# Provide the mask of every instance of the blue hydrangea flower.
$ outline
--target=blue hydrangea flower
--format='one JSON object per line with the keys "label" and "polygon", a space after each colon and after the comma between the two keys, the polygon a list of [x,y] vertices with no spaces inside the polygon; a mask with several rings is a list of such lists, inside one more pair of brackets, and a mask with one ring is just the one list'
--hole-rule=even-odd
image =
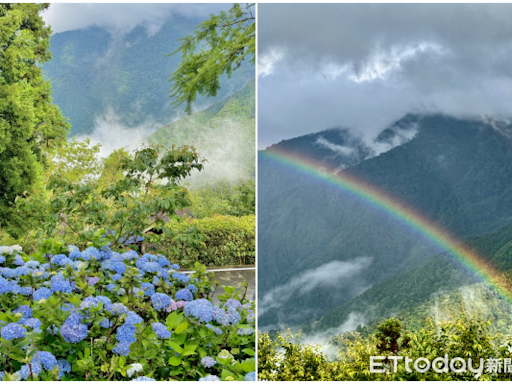
{"label": "blue hydrangea flower", "polygon": [[33,316],[33,310],[27,305],[22,305],[15,310],[14,313],[20,313],[23,315],[22,319],[27,319]]}
{"label": "blue hydrangea flower", "polygon": [[109,283],[111,284],[108,284],[106,288],[108,292],[110,292],[117,286],[113,283]]}
{"label": "blue hydrangea flower", "polygon": [[239,330],[238,328],[237,334],[241,336],[250,335],[252,335],[254,333],[254,329],[252,328],[240,328]]}
{"label": "blue hydrangea flower", "polygon": [[192,293],[196,293],[198,292],[198,288],[194,285],[193,284],[189,284],[187,287],[187,289],[189,289]]}
{"label": "blue hydrangea flower", "polygon": [[25,264],[25,263],[22,258],[21,255],[16,255],[15,258],[14,264],[18,266],[24,266]]}
{"label": "blue hydrangea flower", "polygon": [[211,322],[213,318],[213,305],[209,300],[205,299],[198,299],[193,301],[185,303],[185,308],[184,312],[186,316],[192,316],[201,321],[207,323]]}
{"label": "blue hydrangea flower", "polygon": [[180,269],[180,266],[177,264],[172,264],[170,267],[171,269],[178,270]]}
{"label": "blue hydrangea flower", "polygon": [[159,283],[160,281],[160,279],[156,276],[154,276],[152,282],[153,285],[155,285]]}
{"label": "blue hydrangea flower", "polygon": [[37,269],[35,268],[39,267],[39,261],[35,260],[30,260],[25,263],[25,267],[33,269]]}
{"label": "blue hydrangea flower", "polygon": [[61,359],[57,361],[57,362],[59,370],[59,374],[58,379],[60,380],[64,374],[65,373],[70,373],[71,371],[71,365],[68,361]]}
{"label": "blue hydrangea flower", "polygon": [[172,277],[180,282],[180,283],[187,284],[190,282],[190,277],[191,276],[180,273],[173,273]]}
{"label": "blue hydrangea flower", "polygon": [[209,368],[213,367],[217,362],[216,363],[215,359],[209,356],[206,356],[201,359],[201,363],[204,367]]}
{"label": "blue hydrangea flower", "polygon": [[114,303],[110,311],[111,313],[120,315],[121,314],[126,314],[130,311],[129,310],[124,304],[120,303]]}
{"label": "blue hydrangea flower", "polygon": [[254,371],[247,373],[245,376],[245,381],[256,381],[256,375],[255,371]]}
{"label": "blue hydrangea flower", "polygon": [[156,293],[151,296],[151,298],[152,304],[154,309],[158,310],[162,310],[164,309],[171,304],[171,300],[169,296],[165,294],[161,293]]}
{"label": "blue hydrangea flower", "polygon": [[185,288],[177,292],[175,298],[176,296],[176,300],[180,300],[191,301],[193,300],[193,296],[192,292],[189,289]]}
{"label": "blue hydrangea flower", "polygon": [[[41,329],[40,331],[41,322],[39,319],[35,318],[29,318],[31,319],[22,320],[18,322],[26,327],[30,327],[31,328],[37,333],[41,333],[42,331]],[[23,322],[22,324],[20,323]]]}
{"label": "blue hydrangea flower", "polygon": [[30,368],[28,364],[26,364],[21,368],[20,373],[22,379],[25,380],[32,374],[35,378],[36,377],[38,376],[42,369],[41,365],[37,362],[32,362]]}
{"label": "blue hydrangea flower", "polygon": [[118,273],[116,274],[121,274],[121,275],[125,273],[126,271],[126,265],[122,262],[115,262],[113,266],[114,271]]}
{"label": "blue hydrangea flower", "polygon": [[100,326],[103,328],[109,328],[113,326],[113,322],[108,319],[106,319],[104,320],[100,323]]}
{"label": "blue hydrangea flower", "polygon": [[3,294],[11,292],[12,289],[10,284],[7,280],[0,276],[0,295]]}
{"label": "blue hydrangea flower", "polygon": [[116,274],[112,276],[111,280],[113,281],[117,281],[122,279],[124,277],[120,274]]}
{"label": "blue hydrangea flower", "polygon": [[29,296],[32,295],[32,287],[21,287],[20,290],[20,294],[25,296]]}
{"label": "blue hydrangea flower", "polygon": [[206,324],[206,326],[207,328],[212,330],[215,334],[219,335],[219,336],[223,334],[223,333],[222,329],[219,328],[214,326],[211,324]]}
{"label": "blue hydrangea flower", "polygon": [[151,297],[154,293],[155,295],[155,288],[153,284],[145,282],[141,284],[141,287],[144,291],[144,296]]}
{"label": "blue hydrangea flower", "polygon": [[160,339],[166,339],[171,337],[172,335],[172,333],[168,330],[166,326],[161,323],[157,322],[153,322],[155,323],[152,323],[152,328],[154,332],[155,332]]}
{"label": "blue hydrangea flower", "polygon": [[96,260],[100,260],[100,254],[98,249],[94,247],[88,247],[87,249],[82,252],[81,256],[82,260],[87,261],[89,261],[93,259],[93,258]]}
{"label": "blue hydrangea flower", "polygon": [[145,272],[151,273],[155,273],[159,271],[161,268],[158,263],[154,262],[146,262],[148,263],[144,263],[142,267],[139,269],[141,269]]}
{"label": "blue hydrangea flower", "polygon": [[143,321],[143,319],[133,311],[129,311],[125,320],[125,324],[133,325],[142,323]]}
{"label": "blue hydrangea flower", "polygon": [[0,255],[0,264],[3,264],[6,260],[5,256]]}
{"label": "blue hydrangea flower", "polygon": [[136,341],[135,335],[136,327],[133,325],[127,324],[125,323],[117,329],[116,338],[118,341],[123,342],[127,342],[131,344],[132,343]]}
{"label": "blue hydrangea flower", "polygon": [[219,376],[213,375],[208,375],[202,378],[199,378],[198,382],[199,381],[222,381],[217,377]]}
{"label": "blue hydrangea flower", "polygon": [[50,288],[53,293],[61,292],[70,294],[72,292],[72,288],[70,284],[66,279],[65,281],[63,275],[56,275],[51,278],[52,283]]}
{"label": "blue hydrangea flower", "polygon": [[117,354],[122,355],[128,356],[130,352],[130,345],[133,343],[127,342],[119,342],[117,346],[112,349],[113,352]]}
{"label": "blue hydrangea flower", "polygon": [[4,371],[0,371],[0,381],[4,381],[3,380],[5,376],[5,372]]}
{"label": "blue hydrangea flower", "polygon": [[164,279],[168,279],[169,277],[169,272],[166,270],[162,268],[158,270],[157,275],[159,277]]}
{"label": "blue hydrangea flower", "polygon": [[153,378],[150,378],[145,376],[142,376],[135,378],[130,381],[157,381]]}
{"label": "blue hydrangea flower", "polygon": [[32,363],[38,362],[42,365],[45,370],[50,371],[57,365],[57,360],[55,356],[52,353],[44,351],[40,351],[35,354],[37,355],[32,358]]}
{"label": "blue hydrangea flower", "polygon": [[124,260],[128,260],[137,259],[139,258],[139,256],[136,251],[131,250],[122,254]]}
{"label": "blue hydrangea flower", "polygon": [[98,277],[93,277],[89,279],[88,284],[89,286],[93,286],[99,282],[100,278]]}
{"label": "blue hydrangea flower", "polygon": [[224,306],[227,308],[232,308],[237,309],[242,307],[242,306],[239,300],[235,299],[228,299],[225,304]]}
{"label": "blue hydrangea flower", "polygon": [[69,259],[74,260],[78,259],[82,257],[82,255],[78,248],[75,247],[69,254]]}
{"label": "blue hydrangea flower", "polygon": [[54,264],[62,266],[64,266],[68,264],[72,264],[72,260],[71,260],[63,254],[57,254],[59,255],[55,255],[51,260],[51,263]]}
{"label": "blue hydrangea flower", "polygon": [[163,256],[159,256],[157,261],[160,266],[161,267],[163,268],[170,265],[170,262]]}
{"label": "blue hydrangea flower", "polygon": [[119,296],[123,296],[126,292],[124,288],[120,288],[117,292],[117,293]]}
{"label": "blue hydrangea flower", "polygon": [[76,312],[72,312],[70,316],[66,319],[60,330],[60,334],[62,335],[66,342],[71,343],[78,343],[86,338],[88,333],[88,329],[86,325],[81,323],[84,318],[85,317]]}
{"label": "blue hydrangea flower", "polygon": [[24,337],[26,330],[25,328],[21,326],[16,323],[9,323],[9,324],[3,327],[0,332],[1,337],[9,341],[20,338]]}

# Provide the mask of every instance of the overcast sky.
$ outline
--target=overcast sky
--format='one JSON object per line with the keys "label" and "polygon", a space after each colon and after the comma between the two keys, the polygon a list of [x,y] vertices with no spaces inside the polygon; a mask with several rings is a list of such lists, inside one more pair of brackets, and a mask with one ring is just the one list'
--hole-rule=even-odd
{"label": "overcast sky", "polygon": [[97,3],[82,4],[74,3],[52,3],[47,11],[43,13],[43,18],[47,24],[51,25],[54,33],[84,28],[94,24],[116,30],[128,31],[140,23],[145,23],[154,34],[165,20],[173,14],[178,14],[191,18],[195,17],[206,18],[212,13],[217,13],[222,9],[226,10],[230,8],[231,4],[206,4],[178,3],[172,4],[158,3],[154,4],[134,3],[113,3],[109,4]]}
{"label": "overcast sky", "polygon": [[281,140],[338,126],[350,127],[370,139],[392,122],[409,112],[442,112],[460,116],[512,117],[512,5],[504,4],[258,4],[258,89],[259,147],[264,148]]}

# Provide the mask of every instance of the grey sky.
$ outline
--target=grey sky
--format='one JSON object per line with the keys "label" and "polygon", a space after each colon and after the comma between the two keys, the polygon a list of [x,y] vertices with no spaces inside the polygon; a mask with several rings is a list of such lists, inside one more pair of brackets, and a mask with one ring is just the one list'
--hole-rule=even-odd
{"label": "grey sky", "polygon": [[424,111],[443,112],[459,116],[478,116],[507,117],[512,115],[512,4],[259,4],[258,14],[259,64],[258,89],[259,147],[263,148],[284,139],[337,126],[353,128],[369,139],[392,122],[407,113]]}
{"label": "grey sky", "polygon": [[84,28],[94,24],[103,27],[111,28],[115,30],[128,31],[140,23],[145,23],[151,32],[155,32],[167,18],[173,14],[178,14],[190,18],[196,17],[201,18],[207,18],[210,14],[229,9],[230,4],[224,4],[176,3],[172,4],[160,3],[151,4],[141,3],[91,3],[87,4],[75,3],[52,3],[47,11],[43,13],[43,18],[52,28],[55,33]]}

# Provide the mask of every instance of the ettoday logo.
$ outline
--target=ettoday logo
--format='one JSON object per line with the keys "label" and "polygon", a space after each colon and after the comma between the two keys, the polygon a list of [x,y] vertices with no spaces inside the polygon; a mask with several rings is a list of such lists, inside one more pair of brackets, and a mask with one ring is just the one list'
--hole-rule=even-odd
{"label": "ettoday logo", "polygon": [[399,361],[405,363],[405,370],[409,373],[413,373],[412,369],[419,373],[426,373],[431,369],[437,373],[447,373],[450,371],[456,373],[463,373],[470,372],[474,373],[474,377],[478,380],[484,371],[488,373],[512,373],[512,358],[486,359],[485,361],[483,358],[479,359],[479,365],[475,367],[472,358],[464,359],[460,357],[455,357],[450,360],[447,354],[443,357],[437,357],[432,362],[427,358],[421,357],[414,360],[406,356],[370,356],[370,373],[386,373],[384,366],[385,360],[393,362],[393,372],[397,373]]}

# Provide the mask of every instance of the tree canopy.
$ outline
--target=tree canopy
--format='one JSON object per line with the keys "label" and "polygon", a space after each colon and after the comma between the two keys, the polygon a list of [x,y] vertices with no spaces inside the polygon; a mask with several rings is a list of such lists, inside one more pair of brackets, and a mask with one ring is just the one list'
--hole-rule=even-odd
{"label": "tree canopy", "polygon": [[198,25],[193,34],[180,39],[181,43],[180,47],[169,55],[181,52],[182,58],[179,68],[169,77],[173,85],[169,95],[176,100],[171,104],[177,106],[186,101],[186,112],[192,114],[192,104],[196,99],[198,95],[215,96],[220,88],[220,78],[224,73],[231,77],[232,72],[238,68],[246,58],[255,63],[255,17],[253,13],[254,3],[242,5],[237,3],[228,12],[222,11],[217,15],[213,15],[206,21]]}
{"label": "tree canopy", "polygon": [[0,224],[5,224],[15,199],[42,186],[42,174],[47,158],[47,154],[62,143],[65,139],[70,127],[56,106],[52,104],[50,83],[44,80],[40,66],[51,58],[49,50],[50,27],[46,26],[40,15],[50,5],[44,4],[15,3],[17,4],[0,4]]}

